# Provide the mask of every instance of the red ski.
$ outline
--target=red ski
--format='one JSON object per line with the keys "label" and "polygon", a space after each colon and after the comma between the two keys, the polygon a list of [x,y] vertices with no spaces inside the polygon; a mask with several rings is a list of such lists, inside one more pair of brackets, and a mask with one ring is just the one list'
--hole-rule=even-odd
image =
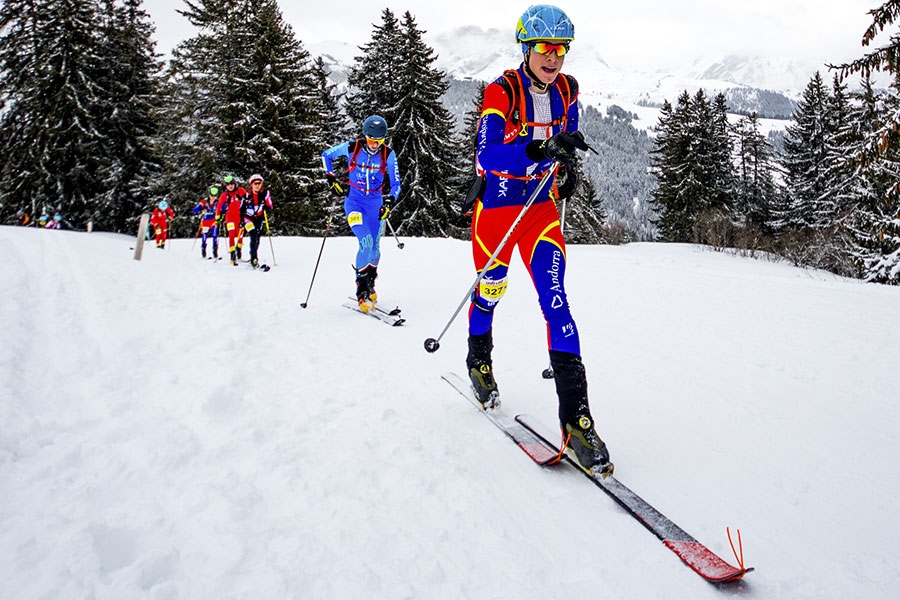
{"label": "red ski", "polygon": [[481,413],[514,442],[536,463],[542,466],[558,462],[559,458],[558,452],[550,450],[546,444],[532,432],[512,418],[504,414],[500,408],[485,410],[477,400],[469,382],[465,381],[455,373],[445,373],[440,377],[451,385],[456,391],[476,406]]}
{"label": "red ski", "polygon": [[[691,569],[706,580],[713,583],[724,583],[738,580],[755,569],[744,566],[739,531],[738,534],[738,547],[741,551],[735,551],[735,557],[740,566],[733,566],[720,557],[619,481],[612,475],[604,478],[584,470],[566,454],[563,459],[573,465],[655,535]],[[517,415],[515,420],[547,446],[549,452],[555,455],[559,452],[558,447],[540,432],[536,420],[528,415]]]}

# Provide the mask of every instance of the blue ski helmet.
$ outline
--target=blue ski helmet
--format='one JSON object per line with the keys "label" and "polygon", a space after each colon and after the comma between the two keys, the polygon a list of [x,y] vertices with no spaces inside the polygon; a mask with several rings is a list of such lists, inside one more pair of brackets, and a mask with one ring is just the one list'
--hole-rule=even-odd
{"label": "blue ski helmet", "polygon": [[527,51],[529,42],[540,40],[566,42],[574,40],[574,27],[565,12],[559,8],[551,5],[535,5],[528,8],[518,21],[516,28],[516,41],[522,44],[523,53]]}
{"label": "blue ski helmet", "polygon": [[61,221],[61,215],[59,214],[55,214],[53,218],[54,221]]}
{"label": "blue ski helmet", "polygon": [[373,115],[368,117],[367,117],[363,123],[363,135],[368,138],[380,140],[386,138],[388,127],[385,119],[377,115]]}
{"label": "blue ski helmet", "polygon": [[158,207],[161,210],[165,210],[167,209],[169,205],[168,205],[167,201],[164,200],[159,202]]}

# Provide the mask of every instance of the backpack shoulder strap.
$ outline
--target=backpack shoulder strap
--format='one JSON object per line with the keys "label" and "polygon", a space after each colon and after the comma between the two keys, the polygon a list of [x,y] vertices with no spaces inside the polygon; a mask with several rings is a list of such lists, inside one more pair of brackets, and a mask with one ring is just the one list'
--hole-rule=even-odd
{"label": "backpack shoulder strap", "polygon": [[385,176],[387,172],[387,157],[391,151],[390,147],[383,143],[382,142],[380,149],[380,170],[383,176]]}
{"label": "backpack shoulder strap", "polygon": [[362,148],[362,141],[359,139],[357,139],[352,142],[348,148],[350,151],[350,157],[348,161],[348,173],[352,172],[355,168],[357,163],[357,158]]}

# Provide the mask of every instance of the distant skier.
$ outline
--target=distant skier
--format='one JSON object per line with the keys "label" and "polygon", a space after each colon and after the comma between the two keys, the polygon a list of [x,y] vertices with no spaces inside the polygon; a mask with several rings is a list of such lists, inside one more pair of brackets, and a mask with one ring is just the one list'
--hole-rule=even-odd
{"label": "distant skier", "polygon": [[250,249],[251,265],[255,268],[259,268],[258,251],[262,231],[267,219],[266,210],[273,210],[273,204],[270,192],[264,188],[264,178],[258,174],[253,174],[249,180],[250,189],[244,198],[241,210],[244,217],[244,229],[250,237]]}
{"label": "distant skier", "polygon": [[[321,155],[329,184],[338,196],[345,197],[344,208],[346,219],[359,243],[355,264],[356,272],[356,295],[360,309],[364,312],[371,310],[378,298],[374,286],[380,259],[380,242],[384,227],[383,220],[387,218],[400,193],[400,174],[394,151],[385,144],[388,128],[387,121],[378,115],[372,115],[365,119],[362,126],[363,138],[342,143],[327,149]],[[334,160],[339,157],[347,157],[349,182],[340,182],[334,172]]]}
{"label": "distant skier", "polygon": [[169,221],[175,217],[175,213],[166,200],[158,202],[157,208],[152,211],[150,221],[155,233],[156,247],[161,249],[165,248],[167,237],[168,227]]}
{"label": "distant skier", "polygon": [[27,226],[31,221],[30,215],[22,209],[19,209],[16,214],[16,224],[19,226]]}
{"label": "distant skier", "polygon": [[[514,230],[512,225],[545,176],[551,184],[558,173],[549,169],[556,163],[571,165],[578,159],[576,151],[589,149],[578,131],[577,80],[560,72],[575,34],[572,23],[561,9],[546,4],[529,7],[518,21],[515,34],[524,58],[518,69],[504,74],[486,87],[477,134],[477,157],[480,168],[486,172],[486,185],[482,200],[475,202],[472,225],[472,249],[476,271],[488,270],[473,295],[470,307],[467,366],[473,387],[485,409],[499,404],[499,393],[492,369],[492,323],[494,311],[507,290],[509,265],[516,245],[531,276],[546,323],[549,352],[559,402],[558,411],[564,444],[571,448],[583,468],[604,475],[613,472],[607,447],[596,432],[588,401],[586,372],[582,362],[578,331],[570,310],[565,288],[566,250],[552,185],[546,184]],[[486,264],[508,232],[512,232],[493,264]]]}
{"label": "distant skier", "polygon": [[48,220],[45,226],[44,225],[45,229],[61,229],[61,222],[62,218],[60,214],[55,214],[53,218]]}
{"label": "distant skier", "polygon": [[219,189],[214,186],[209,188],[209,196],[200,200],[193,210],[194,214],[201,213],[201,218],[200,229],[202,234],[201,241],[201,254],[203,258],[207,258],[207,242],[210,237],[212,241],[212,259],[218,259],[218,235],[217,212]]}
{"label": "distant skier", "polygon": [[241,203],[247,192],[245,188],[237,186],[237,182],[231,174],[224,178],[225,190],[221,193],[216,210],[217,219],[224,218],[225,228],[228,236],[230,257],[232,264],[237,265],[242,256],[242,248],[244,231],[242,225]]}
{"label": "distant skier", "polygon": [[48,220],[50,220],[49,215],[45,212],[39,217],[37,225],[40,228],[45,228],[47,224]]}

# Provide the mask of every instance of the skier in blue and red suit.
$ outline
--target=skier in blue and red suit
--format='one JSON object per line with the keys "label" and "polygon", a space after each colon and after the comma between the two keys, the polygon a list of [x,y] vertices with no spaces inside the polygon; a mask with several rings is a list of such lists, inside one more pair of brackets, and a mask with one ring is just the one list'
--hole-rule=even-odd
{"label": "skier in blue and red suit", "polygon": [[201,220],[200,229],[202,234],[201,249],[202,257],[207,258],[207,244],[208,238],[212,238],[212,258],[218,258],[218,242],[217,209],[219,191],[217,187],[209,187],[209,197],[200,200],[193,210],[194,214],[201,213]]}
{"label": "skier in blue and red suit", "polygon": [[[363,138],[342,143],[327,149],[321,155],[329,184],[339,197],[348,192],[344,201],[344,209],[347,221],[359,243],[355,264],[358,306],[364,312],[371,310],[377,299],[374,284],[380,259],[380,242],[384,227],[383,223],[400,194],[400,175],[395,152],[384,144],[388,129],[385,119],[377,115],[372,115],[363,122]],[[334,172],[333,163],[337,157],[347,157],[349,182],[339,182]]]}
{"label": "skier in blue and red suit", "polygon": [[[576,151],[589,149],[578,130],[577,80],[560,72],[574,34],[572,23],[561,9],[547,5],[532,6],[519,18],[515,37],[521,45],[524,60],[518,69],[486,86],[477,134],[477,163],[487,176],[483,198],[474,205],[471,236],[475,269],[479,272],[488,269],[474,293],[470,307],[467,365],[474,390],[486,410],[500,403],[491,361],[493,312],[506,291],[509,266],[514,246],[518,251],[532,279],[547,328],[549,354],[559,400],[559,417],[564,443],[572,450],[582,467],[606,476],[613,470],[606,447],[595,431],[588,404],[586,374],[582,363],[578,330],[570,311],[565,288],[566,248],[555,200],[553,164],[572,165],[577,161]],[[491,266],[488,261],[545,175],[549,178]]]}

